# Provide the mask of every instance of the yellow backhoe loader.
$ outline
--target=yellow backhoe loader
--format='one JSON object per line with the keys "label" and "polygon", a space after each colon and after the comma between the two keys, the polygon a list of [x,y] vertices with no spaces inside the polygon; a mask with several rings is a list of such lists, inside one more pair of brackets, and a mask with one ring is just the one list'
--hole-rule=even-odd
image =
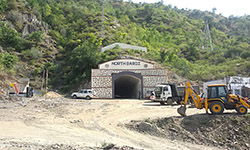
{"label": "yellow backhoe loader", "polygon": [[192,99],[194,104],[197,109],[201,109],[205,108],[207,114],[208,112],[208,108],[212,114],[222,114],[225,108],[226,109],[234,109],[240,114],[246,114],[248,110],[248,107],[250,110],[250,103],[245,101],[243,97],[236,95],[231,94],[228,92],[226,84],[208,85],[207,90],[207,97],[201,99],[199,95],[194,91],[189,81],[185,85],[185,92],[184,101],[181,102],[181,107],[177,109],[177,111],[180,115],[185,116],[186,116],[186,106],[188,102],[188,98],[190,95]]}

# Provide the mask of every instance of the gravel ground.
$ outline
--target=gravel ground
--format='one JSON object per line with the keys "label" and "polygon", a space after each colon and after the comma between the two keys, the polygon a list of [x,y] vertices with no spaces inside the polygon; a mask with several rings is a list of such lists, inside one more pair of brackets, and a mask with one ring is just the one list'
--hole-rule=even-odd
{"label": "gravel ground", "polygon": [[[162,106],[158,103],[153,103],[146,100],[100,100],[70,99],[63,98],[47,99],[40,97],[33,97],[22,101],[19,99],[8,100],[0,102],[0,149],[22,150],[37,149],[45,150],[56,149],[64,150],[79,149],[137,149],[161,150],[163,149],[180,150],[185,149],[189,150],[208,149],[215,150],[220,148],[201,144],[190,141],[172,139],[161,136],[142,133],[130,129],[126,127],[126,124],[131,124],[131,120],[152,120],[169,117],[180,117],[176,110],[180,106]],[[191,115],[198,114],[203,115],[205,111],[191,108],[187,110],[187,115]]]}

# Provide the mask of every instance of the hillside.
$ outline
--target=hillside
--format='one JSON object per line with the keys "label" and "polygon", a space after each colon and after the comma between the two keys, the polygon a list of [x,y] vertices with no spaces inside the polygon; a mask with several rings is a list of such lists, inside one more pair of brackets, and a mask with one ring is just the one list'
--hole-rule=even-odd
{"label": "hillside", "polygon": [[[105,30],[104,38],[101,38],[102,16],[102,0],[9,0],[0,0],[0,75],[6,75],[20,77],[28,77],[32,78],[36,81],[34,86],[38,86],[38,84],[41,80],[43,69],[49,69],[49,80],[50,88],[57,89],[65,92],[73,88],[76,88],[90,79],[90,68],[96,68],[98,63],[112,59],[119,55],[126,54],[136,56],[155,61],[172,70],[183,77],[193,80],[202,81],[212,80],[235,75],[250,76],[250,16],[235,17],[231,16],[227,18],[211,12],[204,12],[197,10],[178,9],[170,5],[166,6],[161,3],[149,4],[143,3],[137,4],[120,0],[112,0],[106,1],[104,14],[105,18],[104,25]],[[100,46],[106,46],[116,42],[124,43],[147,47],[149,53],[140,53],[129,50],[124,52],[117,48],[101,53]],[[207,20],[210,28],[214,50],[211,52],[209,48],[199,49],[200,40],[204,26],[204,20]],[[205,45],[207,41],[201,41]]]}

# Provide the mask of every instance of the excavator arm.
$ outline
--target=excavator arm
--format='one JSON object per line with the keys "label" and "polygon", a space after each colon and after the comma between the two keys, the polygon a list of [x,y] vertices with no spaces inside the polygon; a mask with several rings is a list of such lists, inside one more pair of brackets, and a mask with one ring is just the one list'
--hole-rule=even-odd
{"label": "excavator arm", "polygon": [[187,82],[185,85],[185,90],[184,101],[181,102],[181,107],[177,109],[177,112],[182,116],[186,116],[186,104],[187,106],[189,96],[191,97],[193,101],[196,108],[198,109],[202,109],[203,107],[203,102],[206,109],[206,113],[208,109],[208,107],[207,98],[202,101],[201,101],[199,96],[193,89],[190,82]]}

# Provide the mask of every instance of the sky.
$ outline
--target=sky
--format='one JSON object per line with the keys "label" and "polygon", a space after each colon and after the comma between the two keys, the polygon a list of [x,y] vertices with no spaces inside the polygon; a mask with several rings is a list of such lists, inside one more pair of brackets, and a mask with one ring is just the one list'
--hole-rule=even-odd
{"label": "sky", "polygon": [[[175,6],[179,9],[183,9],[181,8],[187,9],[185,8],[192,9],[198,9],[202,11],[206,11],[205,10],[213,12],[212,11],[213,7],[214,8],[218,9],[214,12],[217,14],[220,14],[220,12],[223,16],[228,17],[231,15],[235,16],[239,16],[250,15],[250,0],[164,0],[164,5],[168,5],[171,4],[173,8]],[[135,3],[143,2],[150,3],[155,3],[161,1],[159,0],[131,0]]]}

